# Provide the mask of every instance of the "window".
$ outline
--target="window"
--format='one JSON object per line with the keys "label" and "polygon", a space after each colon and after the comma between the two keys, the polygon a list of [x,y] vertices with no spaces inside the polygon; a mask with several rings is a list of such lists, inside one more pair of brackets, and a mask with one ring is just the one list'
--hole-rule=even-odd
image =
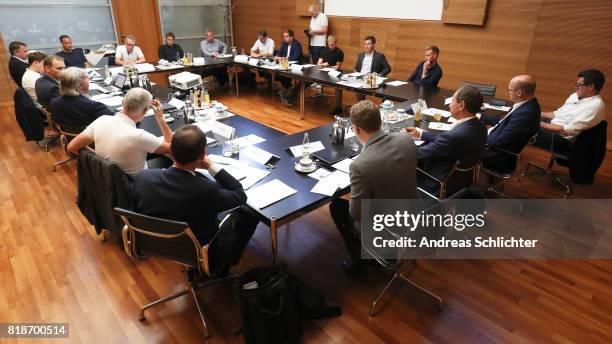
{"label": "window", "polygon": [[62,49],[58,39],[60,35],[65,34],[71,36],[74,47],[97,49],[102,45],[116,42],[115,29],[110,0],[70,0],[50,1],[30,0],[10,1],[0,0],[0,29],[7,49],[10,42],[16,40],[26,43],[29,49],[40,50],[46,53],[54,53]]}
{"label": "window", "polygon": [[[158,0],[162,32],[163,35],[168,32],[173,32],[176,37],[176,42],[182,47],[185,52],[189,52],[196,56],[200,56],[200,43],[204,38],[207,29],[211,29],[215,32],[215,37],[225,42],[228,46],[232,45],[232,36],[229,19],[230,12],[228,0]],[[162,41],[166,38],[162,36]]]}

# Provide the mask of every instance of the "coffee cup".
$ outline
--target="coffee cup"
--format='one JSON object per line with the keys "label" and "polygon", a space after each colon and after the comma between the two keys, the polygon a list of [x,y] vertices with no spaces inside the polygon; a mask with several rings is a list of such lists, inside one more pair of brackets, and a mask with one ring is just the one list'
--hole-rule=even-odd
{"label": "coffee cup", "polygon": [[301,167],[306,168],[311,166],[313,162],[312,159],[308,158],[303,158],[299,160],[299,163]]}

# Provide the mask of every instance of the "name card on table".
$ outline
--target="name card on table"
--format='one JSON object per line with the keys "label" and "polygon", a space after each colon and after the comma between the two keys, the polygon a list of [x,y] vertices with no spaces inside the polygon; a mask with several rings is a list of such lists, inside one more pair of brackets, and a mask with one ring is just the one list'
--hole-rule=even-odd
{"label": "name card on table", "polygon": [[249,56],[247,55],[237,55],[234,57],[234,61],[240,63],[248,63],[249,60]]}
{"label": "name card on table", "polygon": [[304,66],[302,65],[296,64],[292,64],[290,67],[291,72],[302,72],[302,70]]}
{"label": "name card on table", "polygon": [[252,58],[248,60],[248,64],[252,66],[256,66],[258,65],[259,59],[253,58]]}
{"label": "name card on table", "polygon": [[194,57],[193,60],[193,65],[196,66],[200,66],[205,65],[205,58],[203,57]]}
{"label": "name card on table", "polygon": [[341,74],[342,73],[336,70],[331,70],[333,71],[329,71],[328,74],[331,77],[338,78]]}

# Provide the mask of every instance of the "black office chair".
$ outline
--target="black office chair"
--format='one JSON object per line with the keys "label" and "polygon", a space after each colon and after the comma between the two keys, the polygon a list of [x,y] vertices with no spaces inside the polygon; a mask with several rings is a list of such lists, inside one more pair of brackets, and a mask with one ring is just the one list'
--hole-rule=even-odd
{"label": "black office chair", "polygon": [[[607,142],[607,121],[602,121],[597,125],[580,133],[572,145],[569,153],[555,151],[554,138],[550,148],[551,156],[547,167],[540,166],[530,161],[521,175],[522,178],[528,174],[530,167],[534,167],[542,173],[550,176],[565,189],[564,199],[571,195],[571,189],[572,183],[583,185],[589,185],[594,183],[595,174],[605,158]],[[561,178],[562,173],[557,171],[553,171],[554,163],[569,168],[569,181],[566,181]]]}
{"label": "black office chair", "polygon": [[463,162],[457,161],[445,178],[439,179],[421,169],[422,168],[417,167],[417,172],[426,177],[434,181],[439,186],[439,190],[436,196],[439,199],[444,199],[458,191],[476,184],[480,165],[480,161],[472,162]]}
{"label": "black office chair", "polygon": [[206,338],[210,338],[210,333],[206,324],[205,317],[198,299],[197,290],[207,287],[222,281],[236,277],[236,275],[224,275],[223,272],[230,263],[227,256],[213,255],[218,261],[211,262],[211,251],[215,250],[217,237],[222,230],[233,230],[234,226],[224,226],[226,221],[233,221],[232,215],[227,215],[221,223],[217,232],[210,242],[205,245],[201,245],[191,229],[186,222],[173,221],[144,215],[120,208],[115,208],[114,213],[121,217],[125,225],[122,231],[125,252],[132,258],[140,258],[154,256],[174,261],[185,268],[186,284],[183,289],[145,305],[140,309],[139,320],[145,320],[144,311],[158,305],[190,293],[194,300],[205,331]]}
{"label": "black office chair", "polygon": [[487,147],[487,149],[491,149],[506,155],[514,160],[514,164],[511,168],[504,170],[499,170],[487,165],[485,160],[481,161],[480,170],[494,178],[487,186],[487,192],[492,193],[504,199],[510,200],[516,203],[519,208],[519,211],[522,211],[522,203],[511,198],[504,194],[503,191],[504,181],[513,177],[520,166],[520,162],[523,151],[526,146],[533,145],[537,138],[537,132],[528,142],[520,152],[516,153],[497,147]]}
{"label": "black office chair", "polygon": [[45,135],[44,130],[44,126],[45,118],[51,124],[50,115],[47,111],[39,110],[32,99],[23,88],[19,87],[14,94],[14,108],[16,119],[25,137],[26,141],[37,141],[39,146],[49,152],[49,146],[57,141],[60,135]]}
{"label": "black office chair", "polygon": [[462,81],[460,86],[473,86],[479,89],[482,95],[484,96],[488,96],[495,97],[496,89],[496,85],[482,84],[466,81]]}
{"label": "black office chair", "polygon": [[70,153],[67,149],[68,143],[81,132],[85,129],[83,127],[71,126],[58,123],[54,122],[55,128],[59,131],[60,135],[60,143],[67,158],[54,162],[52,166],[52,171],[56,172],[58,166],[68,162],[76,159],[77,155]]}

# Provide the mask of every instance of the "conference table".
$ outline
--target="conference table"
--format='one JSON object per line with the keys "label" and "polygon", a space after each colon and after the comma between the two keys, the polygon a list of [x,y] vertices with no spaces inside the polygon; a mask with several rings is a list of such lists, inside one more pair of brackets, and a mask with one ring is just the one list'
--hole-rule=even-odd
{"label": "conference table", "polygon": [[[295,193],[261,209],[251,207],[261,221],[270,228],[271,249],[274,265],[279,263],[277,236],[280,227],[330,202],[333,197],[339,197],[348,193],[351,187],[340,188],[331,196],[311,192],[318,180],[304,173],[297,172],[294,168],[299,159],[289,151],[289,147],[301,145],[305,133],[309,133],[310,143],[320,141],[327,150],[341,152],[354,151],[346,157],[357,155],[362,148],[355,137],[347,138],[343,145],[333,144],[331,139],[332,123],[289,135],[239,115],[229,112],[230,116],[217,121],[235,128],[237,138],[249,135],[256,135],[266,140],[254,146],[281,158],[272,165],[266,166],[239,154],[235,158],[261,170],[266,170],[271,173],[251,187],[255,187],[276,179],[295,189]],[[413,115],[411,105],[419,99],[425,99],[430,106],[440,109],[445,108],[445,100],[452,95],[453,91],[437,88],[422,88],[409,83],[391,90],[383,87],[372,90],[360,90],[372,95],[395,100],[409,99],[395,104],[396,108],[406,109],[406,114]],[[155,135],[160,136],[161,132],[153,116],[146,116],[139,126]],[[303,79],[326,84],[335,82],[325,78],[326,73],[314,71],[304,74]],[[403,121],[390,124],[387,129],[392,132],[408,127],[415,126],[414,116]],[[173,90],[167,87],[156,85],[150,90],[156,98],[164,100]],[[207,148],[207,154],[222,155],[222,146],[214,143]],[[434,119],[424,115],[422,120],[415,124],[424,129],[429,130],[428,125]],[[334,171],[334,167],[320,160],[315,160],[318,168]],[[185,124],[182,119],[176,119],[168,125],[175,130]],[[226,61],[218,64],[209,64],[206,68],[226,66]],[[483,110],[490,115],[499,115],[504,112],[490,110]],[[214,134],[206,133],[221,142],[226,140]],[[447,118],[443,117],[439,122],[446,122]]]}

